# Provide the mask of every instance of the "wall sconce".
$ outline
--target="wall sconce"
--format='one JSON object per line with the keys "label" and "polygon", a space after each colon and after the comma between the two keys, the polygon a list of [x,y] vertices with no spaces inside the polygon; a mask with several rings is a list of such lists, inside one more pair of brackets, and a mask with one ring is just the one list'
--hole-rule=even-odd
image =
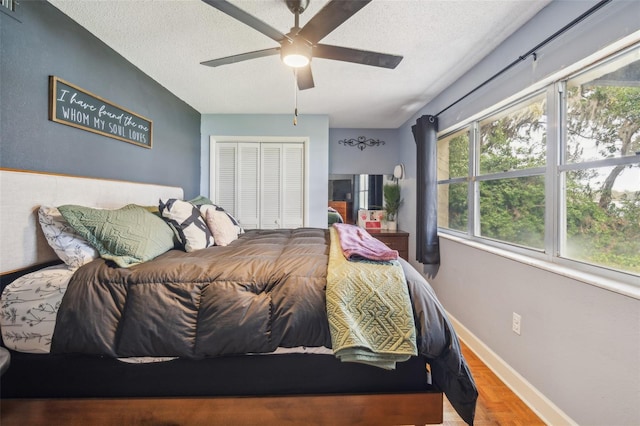
{"label": "wall sconce", "polygon": [[405,171],[404,170],[404,165],[402,162],[394,167],[393,175],[396,180],[396,181],[404,178]]}
{"label": "wall sconce", "polygon": [[360,136],[356,139],[353,138],[340,140],[337,142],[346,146],[358,147],[357,148],[362,151],[367,147],[372,147],[376,146],[385,145],[385,142],[378,139],[374,139],[370,138],[368,139],[364,136]]}

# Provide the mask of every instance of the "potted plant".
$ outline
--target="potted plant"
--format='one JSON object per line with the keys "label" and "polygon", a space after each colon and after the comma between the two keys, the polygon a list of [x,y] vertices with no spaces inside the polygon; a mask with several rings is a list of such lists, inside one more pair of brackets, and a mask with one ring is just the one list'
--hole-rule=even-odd
{"label": "potted plant", "polygon": [[383,188],[384,205],[384,209],[386,213],[387,229],[395,231],[397,228],[397,213],[400,205],[402,201],[400,187],[398,183],[391,184],[385,184]]}

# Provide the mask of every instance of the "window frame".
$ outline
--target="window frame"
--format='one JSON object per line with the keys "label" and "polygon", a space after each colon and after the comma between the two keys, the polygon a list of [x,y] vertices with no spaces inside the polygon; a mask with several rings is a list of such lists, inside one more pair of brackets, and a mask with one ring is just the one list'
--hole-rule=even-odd
{"label": "window frame", "polygon": [[[637,292],[640,275],[629,271],[623,271],[566,257],[566,190],[565,177],[567,172],[602,167],[640,163],[640,154],[571,163],[565,163],[567,119],[566,114],[566,85],[569,80],[603,65],[615,58],[640,48],[640,42],[635,42],[629,47],[622,49],[606,58],[602,58],[581,69],[558,77],[541,88],[532,88],[523,95],[503,105],[491,107],[482,114],[457,125],[452,130],[437,136],[439,141],[466,130],[469,136],[469,161],[468,176],[438,180],[437,185],[468,182],[468,211],[467,232],[438,226],[438,232],[485,246],[491,247],[564,267],[577,273],[598,276],[610,280],[633,285]],[[537,249],[482,236],[480,232],[480,182],[491,180],[514,178],[535,175],[543,176],[545,180],[544,249]],[[547,130],[546,163],[545,167],[539,167],[494,173],[480,174],[480,122],[497,116],[542,94],[546,96]]]}
{"label": "window frame", "polygon": [[361,209],[368,210],[370,209],[369,204],[369,174],[360,174],[358,177],[359,180],[358,185],[358,202]]}

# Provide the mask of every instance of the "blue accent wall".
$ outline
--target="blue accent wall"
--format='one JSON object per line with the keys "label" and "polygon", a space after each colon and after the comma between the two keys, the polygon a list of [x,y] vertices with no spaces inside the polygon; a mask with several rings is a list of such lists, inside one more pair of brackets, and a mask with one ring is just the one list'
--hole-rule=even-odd
{"label": "blue accent wall", "polygon": [[[163,87],[45,0],[20,2],[14,14],[0,13],[0,167],[12,168],[182,186],[186,197],[198,195],[200,178],[200,114]],[[49,75],[56,76],[153,121],[153,148],[149,149],[50,121],[48,117]]]}

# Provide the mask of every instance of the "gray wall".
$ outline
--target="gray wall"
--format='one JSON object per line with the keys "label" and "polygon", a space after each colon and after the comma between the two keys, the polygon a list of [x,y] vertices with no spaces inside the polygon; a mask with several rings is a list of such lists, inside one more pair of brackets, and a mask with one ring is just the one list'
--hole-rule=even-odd
{"label": "gray wall", "polygon": [[[393,173],[394,166],[399,163],[400,143],[398,129],[364,129],[342,128],[331,128],[329,132],[329,174],[384,174],[389,175]],[[383,145],[368,147],[363,150],[339,143],[340,140],[362,137],[369,139],[376,139],[386,142]]]}
{"label": "gray wall", "polygon": [[329,125],[328,116],[322,115],[304,115],[299,117],[297,126],[292,125],[292,115],[237,115],[233,114],[225,115],[218,115],[211,114],[202,116],[201,135],[201,190],[203,194],[209,194],[209,152],[210,136],[256,136],[279,137],[308,137],[310,141],[309,146],[309,226],[316,227],[327,227],[327,223],[328,163],[328,143]]}
{"label": "gray wall", "polygon": [[[26,1],[19,4],[14,18],[0,13],[0,166],[4,167],[182,186],[187,198],[199,194],[200,114],[146,75],[49,3],[41,1]],[[48,78],[52,74],[153,121],[153,148],[149,149],[53,122],[48,120]]]}
{"label": "gray wall", "polygon": [[[441,237],[442,265],[437,277],[431,281],[440,299],[449,312],[486,345],[576,422],[582,425],[640,425],[640,300],[591,285],[587,283]],[[640,29],[640,1],[614,1],[605,6],[597,15],[587,20],[538,53],[538,59],[534,64],[530,58],[485,88],[440,116],[440,129],[444,129],[519,91],[557,71]],[[401,159],[405,162],[408,178],[401,182],[405,205],[401,208],[399,222],[415,239],[415,146],[410,127],[421,114],[435,114],[589,8],[595,1],[554,1],[473,69],[426,106],[399,129],[401,141]],[[515,311],[522,315],[522,336],[511,332],[511,314]],[[411,244],[413,258],[415,245]]]}

